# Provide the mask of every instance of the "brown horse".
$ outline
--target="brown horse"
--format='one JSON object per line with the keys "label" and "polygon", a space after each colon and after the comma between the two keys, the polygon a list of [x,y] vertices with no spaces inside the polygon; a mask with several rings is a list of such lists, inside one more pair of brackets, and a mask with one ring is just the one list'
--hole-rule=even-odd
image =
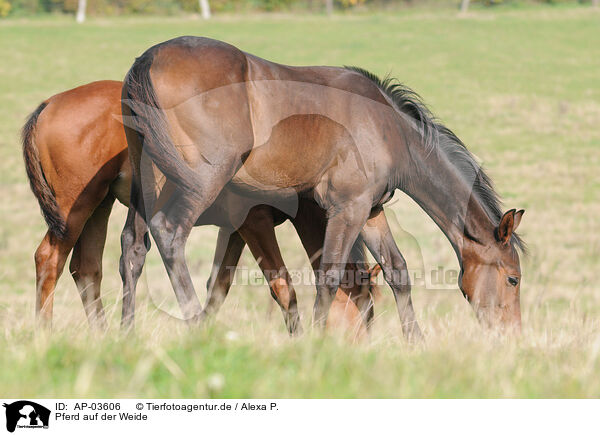
{"label": "brown horse", "polygon": [[[101,81],[82,86],[54,96],[43,102],[29,118],[23,129],[23,148],[27,172],[32,189],[39,202],[49,228],[35,255],[37,288],[36,311],[41,320],[47,323],[51,322],[54,289],[69,253],[73,249],[70,269],[79,291],[90,324],[105,326],[104,312],[100,296],[100,284],[102,272],[102,257],[109,215],[115,198],[125,205],[129,203],[131,173],[124,130],[119,120],[121,108],[120,102],[121,82]],[[282,309],[290,332],[299,326],[295,294],[278,247],[273,227],[288,218],[280,211],[260,205],[251,209],[245,221],[235,232],[231,226],[222,225],[211,279],[207,285],[209,291],[206,314],[216,312],[223,301],[231,284],[231,272],[227,267],[235,267],[246,243],[265,274],[273,296]],[[373,315],[370,291],[374,284],[367,281],[362,285],[356,282],[342,289],[336,296],[335,315],[328,320],[332,323],[352,326],[361,336]],[[318,264],[326,224],[323,210],[304,200],[292,221],[314,266]],[[225,205],[240,200],[235,193],[224,193],[196,224],[224,223]],[[364,266],[359,263],[349,266],[348,271],[364,271]],[[357,253],[357,261],[365,261],[360,249]]]}
{"label": "brown horse", "polygon": [[[228,44],[206,38],[181,37],[153,46],[137,59],[125,78],[123,93],[128,145],[132,163],[133,179],[129,213],[123,233],[121,268],[125,295],[134,294],[136,280],[144,261],[143,240],[149,226],[179,299],[193,308],[199,307],[183,254],[189,230],[227,186],[233,186],[240,195],[277,205],[295,198],[309,198],[328,212],[313,320],[322,327],[354,244],[360,235],[384,272],[384,277],[393,290],[405,336],[421,335],[415,320],[404,262],[383,216],[382,205],[398,188],[404,191],[426,211],[452,243],[461,267],[460,288],[482,322],[520,328],[520,240],[514,233],[524,212],[513,209],[503,214],[492,183],[460,140],[434,118],[414,92],[391,80],[381,80],[360,68],[294,67],[273,63],[244,52]],[[168,200],[162,198],[163,173],[170,184]]]}

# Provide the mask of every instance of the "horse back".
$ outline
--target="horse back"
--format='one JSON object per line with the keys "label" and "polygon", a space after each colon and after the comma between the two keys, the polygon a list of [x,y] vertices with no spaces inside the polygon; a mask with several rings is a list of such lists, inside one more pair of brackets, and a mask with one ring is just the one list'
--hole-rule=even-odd
{"label": "horse back", "polygon": [[[356,183],[363,183],[376,165],[371,161],[381,152],[383,142],[380,138],[380,110],[391,112],[389,103],[375,83],[362,75],[344,68],[318,66],[296,67],[278,64],[243,52],[229,44],[205,38],[181,37],[158,45],[148,50],[136,63],[149,65],[149,72],[157,102],[166,119],[171,140],[189,167],[194,168],[213,162],[237,161],[234,184],[245,191],[278,191],[285,196],[300,191],[309,191],[320,183],[348,184],[341,190],[354,190]],[[281,161],[293,161],[295,165],[284,172],[279,170]],[[349,184],[343,173],[358,173]]]}

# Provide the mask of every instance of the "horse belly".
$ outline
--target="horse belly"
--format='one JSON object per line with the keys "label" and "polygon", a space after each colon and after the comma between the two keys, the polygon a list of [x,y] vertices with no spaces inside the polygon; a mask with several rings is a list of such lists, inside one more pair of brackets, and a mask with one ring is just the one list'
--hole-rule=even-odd
{"label": "horse belly", "polygon": [[234,177],[232,181],[237,188],[252,191],[260,190],[268,192],[277,191],[287,192],[291,191],[298,192],[309,190],[319,183],[322,177],[334,162],[340,143],[348,139],[346,133],[342,126],[321,115],[294,115],[280,121],[272,129],[268,140],[261,144],[255,145],[247,156],[241,168]]}

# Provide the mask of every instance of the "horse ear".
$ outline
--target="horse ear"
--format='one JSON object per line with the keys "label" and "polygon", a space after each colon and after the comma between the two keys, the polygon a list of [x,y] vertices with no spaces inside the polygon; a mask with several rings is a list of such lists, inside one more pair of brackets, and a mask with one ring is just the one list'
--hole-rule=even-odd
{"label": "horse ear", "polygon": [[515,223],[515,209],[511,209],[504,214],[495,232],[496,234],[496,239],[500,242],[504,244],[508,243],[512,235],[514,229]]}
{"label": "horse ear", "polygon": [[523,215],[525,211],[526,210],[522,209],[516,212],[515,211],[514,217],[513,232],[516,231],[521,221]]}

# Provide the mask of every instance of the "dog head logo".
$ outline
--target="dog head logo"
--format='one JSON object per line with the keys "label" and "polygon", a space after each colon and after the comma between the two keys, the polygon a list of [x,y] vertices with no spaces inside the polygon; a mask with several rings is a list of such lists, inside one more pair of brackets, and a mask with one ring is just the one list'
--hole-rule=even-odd
{"label": "dog head logo", "polygon": [[16,428],[48,428],[50,415],[51,411],[48,409],[34,402],[22,400],[23,401],[17,401],[10,404],[2,404],[6,409],[6,427],[9,432],[14,432]]}

